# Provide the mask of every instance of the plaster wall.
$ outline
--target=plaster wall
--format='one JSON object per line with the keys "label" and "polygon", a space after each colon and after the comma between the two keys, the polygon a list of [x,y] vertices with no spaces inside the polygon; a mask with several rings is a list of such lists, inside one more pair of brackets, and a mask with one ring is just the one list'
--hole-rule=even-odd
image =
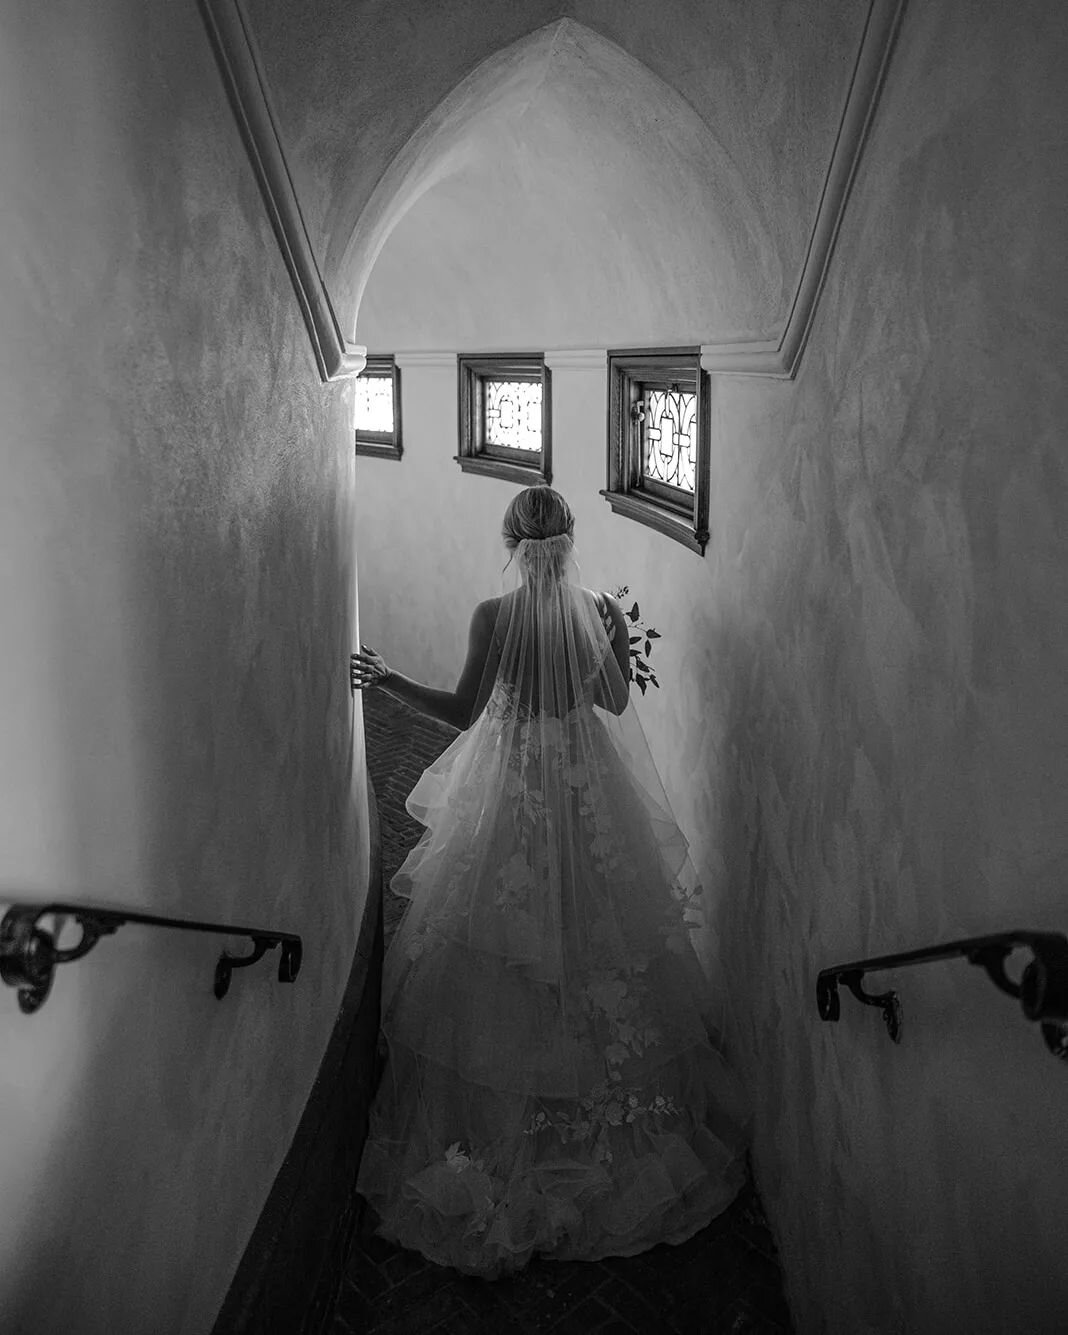
{"label": "plaster wall", "polygon": [[[574,505],[583,578],[594,588],[626,581],[662,637],[652,659],[664,688],[637,703],[667,788],[709,889],[706,959],[730,980],[737,1022],[735,1049],[754,1103],[756,1173],[780,1246],[797,1328],[836,1335],[1055,1332],[1068,1324],[1066,1075],[1013,1004],[963,960],[883,976],[904,1001],[904,1042],[891,1045],[876,1014],[844,996],[841,1022],[825,1026],[815,1014],[815,973],[834,961],[1017,926],[1065,930],[1068,764],[1068,489],[1062,437],[1068,415],[1066,265],[1060,234],[1068,193],[1061,71],[1068,53],[1065,17],[1041,3],[974,6],[960,1],[908,10],[802,367],[795,383],[722,376],[712,380],[712,538],[704,560],[610,512],[596,491],[603,483],[603,374],[557,370],[554,377],[554,481]],[[461,473],[455,463],[455,373],[410,366],[404,373],[405,459],[359,461],[363,635],[402,670],[447,687],[459,673],[470,606],[496,587],[499,519],[514,487]],[[485,342],[494,345],[496,309],[485,309]],[[636,283],[634,305],[653,298]]]}
{"label": "plaster wall", "polygon": [[305,1104],[346,980],[367,883],[368,839],[360,721],[349,696],[346,655],[356,633],[351,391],[320,384],[300,316],[195,6],[113,0],[91,6],[7,1],[0,11],[0,434],[3,483],[0,489],[0,700],[0,900],[62,898],[300,932],[306,942],[303,970],[292,987],[276,982],[277,952],[235,978],[224,1002],[211,995],[214,964],[222,945],[244,953],[240,941],[127,926],[60,972],[41,1012],[23,1017],[9,988],[0,997],[0,1328],[8,1335],[202,1335],[211,1325]]}

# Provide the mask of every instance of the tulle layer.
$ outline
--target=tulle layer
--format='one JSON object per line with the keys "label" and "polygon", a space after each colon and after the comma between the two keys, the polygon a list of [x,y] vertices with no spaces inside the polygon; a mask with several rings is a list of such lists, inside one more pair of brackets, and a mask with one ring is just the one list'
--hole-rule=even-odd
{"label": "tulle layer", "polygon": [[384,1010],[382,1029],[389,1044],[449,1070],[465,1082],[495,1091],[576,1100],[606,1078],[645,1088],[666,1063],[708,1041],[706,1028],[694,1001],[702,977],[692,953],[661,951],[637,960],[604,956],[585,969],[570,969],[565,955],[564,983],[556,984],[531,975],[530,968],[443,938],[408,964],[407,975]]}
{"label": "tulle layer", "polygon": [[741,1107],[731,1076],[706,1044],[661,1066],[654,1081],[645,1086],[600,1081],[583,1100],[555,1100],[500,1092],[465,1082],[448,1069],[416,1057],[393,1044],[357,1186],[379,1214],[378,1233],[445,1266],[489,1278],[521,1268],[535,1253],[549,1259],[588,1259],[631,1255],[664,1241],[681,1243],[729,1205],[745,1181]]}
{"label": "tulle layer", "polygon": [[524,968],[530,976],[556,983],[578,970],[640,962],[668,945],[680,955],[689,955],[688,934],[700,914],[701,889],[689,875],[687,844],[665,804],[641,786],[593,706],[579,706],[552,720],[490,715],[461,737],[420,778],[408,800],[408,811],[428,828],[392,881],[393,892],[412,900],[386,968],[385,989],[387,1005],[422,948],[449,940]]}

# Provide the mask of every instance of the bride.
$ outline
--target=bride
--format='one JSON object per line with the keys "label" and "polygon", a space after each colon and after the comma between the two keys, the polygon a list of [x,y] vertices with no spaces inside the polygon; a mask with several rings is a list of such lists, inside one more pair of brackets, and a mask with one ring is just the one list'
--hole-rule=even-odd
{"label": "bride", "polygon": [[350,657],[353,688],[379,687],[464,731],[416,783],[406,806],[426,830],[391,883],[409,901],[384,965],[382,1036],[388,1061],[372,1107],[357,1188],[378,1214],[378,1234],[463,1272],[491,1277],[522,1267],[534,1254],[559,1260],[633,1255],[660,1242],[683,1242],[729,1204],[745,1181],[743,1114],[734,1081],[709,1035],[707,983],[689,939],[701,894],[628,697],[629,651],[626,623],[614,598],[579,587],[572,557],[574,520],[562,495],[539,485],[518,493],[502,522],[515,587],[473,611],[467,659],[455,692],[432,690],[395,672],[367,645]]}

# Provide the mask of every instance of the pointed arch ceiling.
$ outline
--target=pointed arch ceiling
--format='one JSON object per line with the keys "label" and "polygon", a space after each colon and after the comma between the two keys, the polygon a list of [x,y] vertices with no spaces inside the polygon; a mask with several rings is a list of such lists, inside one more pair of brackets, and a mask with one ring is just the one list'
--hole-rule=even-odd
{"label": "pointed arch ceiling", "polygon": [[[870,69],[856,113],[858,60],[878,10],[879,78],[899,0],[574,0],[527,0],[522,6],[470,0],[430,6],[419,0],[234,0],[253,43],[309,251],[347,334],[367,285],[356,336],[400,347],[514,343],[521,330],[503,316],[526,309],[527,341],[556,346],[629,342],[639,335],[621,318],[627,281],[649,313],[646,338],[775,347],[804,283],[816,228],[832,238],[837,215],[821,224],[836,149],[851,113],[857,151],[878,81]],[[856,162],[854,152],[839,172],[839,206]],[[586,322],[559,323],[566,297]],[[459,302],[481,283],[481,309]]]}
{"label": "pointed arch ceiling", "polygon": [[431,348],[603,346],[644,340],[665,343],[698,343],[709,330],[759,329],[760,318],[784,305],[788,284],[773,224],[739,168],[710,129],[676,90],[616,44],[567,18],[523,38],[484,62],[439,105],[393,161],[369,199],[336,270],[353,278],[358,338],[376,347]]}

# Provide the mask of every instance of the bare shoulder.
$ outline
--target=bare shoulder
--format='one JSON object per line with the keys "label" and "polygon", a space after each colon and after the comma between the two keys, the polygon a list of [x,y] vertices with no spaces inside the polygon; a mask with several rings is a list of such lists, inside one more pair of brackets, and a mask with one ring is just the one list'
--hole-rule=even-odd
{"label": "bare shoulder", "polygon": [[615,597],[606,591],[595,591],[584,588],[582,591],[586,597],[592,600],[603,619],[606,615],[614,618],[622,615],[621,605]]}
{"label": "bare shoulder", "polygon": [[495,597],[483,601],[477,604],[472,614],[471,620],[470,631],[472,638],[488,639],[493,631],[502,599]]}

